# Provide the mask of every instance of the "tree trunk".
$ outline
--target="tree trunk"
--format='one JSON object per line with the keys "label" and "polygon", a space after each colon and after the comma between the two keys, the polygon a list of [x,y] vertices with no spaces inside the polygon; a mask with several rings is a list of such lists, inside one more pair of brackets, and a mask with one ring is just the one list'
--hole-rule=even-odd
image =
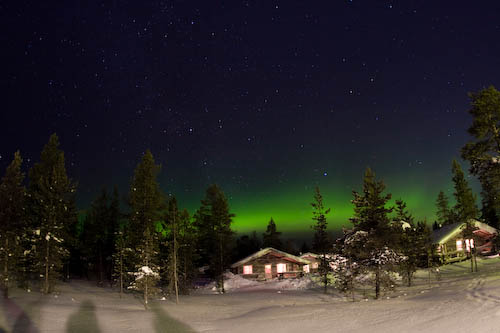
{"label": "tree trunk", "polygon": [[120,247],[120,298],[122,298],[123,290],[123,250],[121,246]]}
{"label": "tree trunk", "polygon": [[354,279],[352,275],[351,274],[350,281],[350,286],[352,299],[353,303],[355,301],[354,288]]}
{"label": "tree trunk", "polygon": [[8,254],[9,250],[8,243],[8,238],[6,238],[5,241],[5,247],[4,252],[5,250],[4,267],[4,272],[2,284],[3,286],[3,296],[4,298],[8,298],[8,282],[9,284],[8,275]]}
{"label": "tree trunk", "polygon": [[475,272],[476,272],[478,271],[477,266],[477,257],[475,252],[475,248],[474,250],[473,257],[474,258]]}
{"label": "tree trunk", "polygon": [[173,227],[174,231],[173,236],[174,236],[173,243],[173,260],[174,272],[173,270],[174,276],[174,283],[176,299],[176,303],[177,305],[179,301],[178,292],[178,284],[177,265],[177,237],[176,232],[177,232],[176,228],[175,215],[174,217],[174,223]]}
{"label": "tree trunk", "polygon": [[408,269],[407,273],[408,283],[408,287],[412,287],[411,286],[412,273],[410,269]]}
{"label": "tree trunk", "polygon": [[225,293],[224,285],[223,268],[223,260],[222,243],[222,239],[219,239],[220,260],[220,276],[221,292],[224,293]]}
{"label": "tree trunk", "polygon": [[45,272],[44,289],[44,293],[47,294],[49,293],[49,253],[50,255],[49,248],[49,244],[50,238],[46,240],[46,248],[45,267]]}
{"label": "tree trunk", "polygon": [[144,299],[145,307],[147,310],[148,306],[148,277],[146,274],[145,278],[146,279],[145,282]]}
{"label": "tree trunk", "polygon": [[375,298],[377,299],[379,298],[380,290],[380,269],[378,266],[376,270],[375,281]]}
{"label": "tree trunk", "polygon": [[104,273],[103,268],[102,251],[102,246],[103,245],[99,244],[99,286],[103,286],[103,282],[104,278],[103,277]]}
{"label": "tree trunk", "polygon": [[[148,276],[146,273],[145,278],[144,296],[145,309],[146,308],[147,310],[148,300],[148,286],[149,282],[148,280]],[[146,267],[149,267],[149,261],[147,256],[149,255],[147,253],[146,256]],[[149,251],[148,243],[147,242],[146,251]]]}
{"label": "tree trunk", "polygon": [[324,293],[327,294],[328,276],[327,277],[328,272],[326,262],[326,255],[327,254],[323,253],[322,261],[323,277],[324,289]]}

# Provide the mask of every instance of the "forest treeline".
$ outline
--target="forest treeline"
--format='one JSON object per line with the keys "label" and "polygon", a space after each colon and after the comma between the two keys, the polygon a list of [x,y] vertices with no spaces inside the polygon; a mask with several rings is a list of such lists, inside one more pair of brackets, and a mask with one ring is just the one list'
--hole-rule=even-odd
{"label": "forest treeline", "polygon": [[[215,280],[219,291],[224,292],[224,272],[232,262],[267,246],[294,252],[291,243],[282,240],[275,221],[271,218],[261,239],[256,232],[237,237],[231,226],[234,217],[222,188],[214,184],[208,187],[199,207],[193,214],[180,207],[175,197],[163,193],[157,180],[161,169],[149,150],[144,153],[134,172],[125,202],[121,202],[117,188],[110,194],[104,189],[93,202],[83,218],[79,220],[75,203],[77,183],[67,176],[64,156],[57,135],[53,134],[41,152],[39,161],[25,175],[22,170],[22,156],[16,152],[0,183],[0,281],[5,298],[13,285],[28,289],[38,288],[45,293],[53,292],[56,282],[75,276],[94,279],[102,286],[109,282],[121,293],[128,289],[142,292],[146,307],[151,295],[161,290],[178,298],[178,293],[188,293],[199,276]],[[399,272],[410,286],[417,267],[431,267],[438,262],[427,221],[415,221],[402,199],[395,200],[395,207],[389,204],[391,196],[371,169],[367,167],[363,180],[362,191],[353,191],[353,216],[350,220],[352,228],[344,230],[342,238],[334,240],[328,231],[327,216],[332,212],[325,206],[319,187],[312,194],[311,213],[313,236],[311,247],[320,257],[319,273],[326,292],[332,273],[337,289],[350,292],[368,271],[377,298],[381,289],[394,287],[393,272]],[[482,209],[478,209],[475,196],[458,161],[452,161],[455,206],[450,207],[448,198],[442,190],[436,199],[437,217],[434,228],[457,222],[465,222],[464,237],[474,237],[472,219],[479,219],[498,228],[500,207],[500,93],[493,86],[471,95],[473,122],[469,130],[473,139],[462,148],[462,158],[470,163],[470,174],[477,176],[482,187]],[[309,250],[305,243],[300,250]]]}

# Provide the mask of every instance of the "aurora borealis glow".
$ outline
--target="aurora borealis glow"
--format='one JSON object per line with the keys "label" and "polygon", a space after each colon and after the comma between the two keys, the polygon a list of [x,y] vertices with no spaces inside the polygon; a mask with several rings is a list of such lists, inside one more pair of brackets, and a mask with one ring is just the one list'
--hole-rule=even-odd
{"label": "aurora borealis glow", "polygon": [[[310,233],[312,189],[319,185],[327,206],[333,209],[328,219],[332,230],[349,225],[351,190],[360,190],[364,170],[369,165],[384,182],[394,199],[402,198],[416,218],[433,222],[437,194],[442,189],[452,198],[451,162],[468,138],[467,129],[470,124],[468,93],[492,85],[500,86],[500,44],[494,42],[500,35],[499,2],[430,2],[358,1],[352,0],[310,5],[302,1],[234,1],[216,4],[210,1],[113,3],[15,3],[4,6],[5,18],[0,22],[4,37],[2,60],[3,78],[0,84],[5,96],[1,120],[4,125],[0,142],[0,166],[3,171],[17,148],[21,150],[26,171],[39,157],[39,152],[51,133],[57,132],[66,155],[68,172],[78,183],[78,208],[85,209],[103,187],[118,185],[121,194],[125,196],[133,171],[145,149],[150,149],[163,170],[158,180],[166,193],[176,195],[180,205],[194,213],[209,183],[218,183],[229,197],[236,231],[262,233],[272,216],[281,232]],[[471,179],[475,191],[479,194],[478,183]]]}

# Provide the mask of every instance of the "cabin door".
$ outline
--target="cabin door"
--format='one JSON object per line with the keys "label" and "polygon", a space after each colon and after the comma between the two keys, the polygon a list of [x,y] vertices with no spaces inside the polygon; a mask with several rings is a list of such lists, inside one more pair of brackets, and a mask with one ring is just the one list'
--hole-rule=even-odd
{"label": "cabin door", "polygon": [[266,264],[265,267],[265,278],[267,279],[271,279],[272,277],[272,268],[271,264]]}

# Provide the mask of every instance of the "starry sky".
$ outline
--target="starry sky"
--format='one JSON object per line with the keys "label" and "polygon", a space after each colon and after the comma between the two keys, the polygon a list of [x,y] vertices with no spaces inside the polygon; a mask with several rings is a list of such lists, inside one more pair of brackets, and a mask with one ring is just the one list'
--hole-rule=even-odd
{"label": "starry sky", "polygon": [[[134,169],[146,149],[150,149],[163,170],[158,180],[166,193],[176,195],[181,205],[194,212],[208,185],[217,182],[225,191],[235,216],[233,227],[240,232],[263,231],[271,216],[282,232],[310,232],[313,188],[319,186],[330,209],[329,222],[332,230],[350,225],[352,189],[360,189],[364,170],[369,165],[386,184],[388,192],[406,201],[415,217],[433,222],[436,196],[441,189],[452,197],[451,160],[460,157],[459,150],[469,138],[466,130],[470,124],[468,92],[494,85],[500,89],[500,3],[496,1],[396,1],[366,0],[309,2],[305,1],[230,1],[10,1],[0,4],[1,46],[0,56],[2,101],[1,105],[0,164],[2,174],[17,149],[21,150],[26,170],[36,162],[51,133],[57,132],[66,155],[68,174],[78,182],[78,207],[84,210],[103,187],[117,185],[122,194],[126,194]],[[472,185],[479,192],[476,180],[470,178]]]}

